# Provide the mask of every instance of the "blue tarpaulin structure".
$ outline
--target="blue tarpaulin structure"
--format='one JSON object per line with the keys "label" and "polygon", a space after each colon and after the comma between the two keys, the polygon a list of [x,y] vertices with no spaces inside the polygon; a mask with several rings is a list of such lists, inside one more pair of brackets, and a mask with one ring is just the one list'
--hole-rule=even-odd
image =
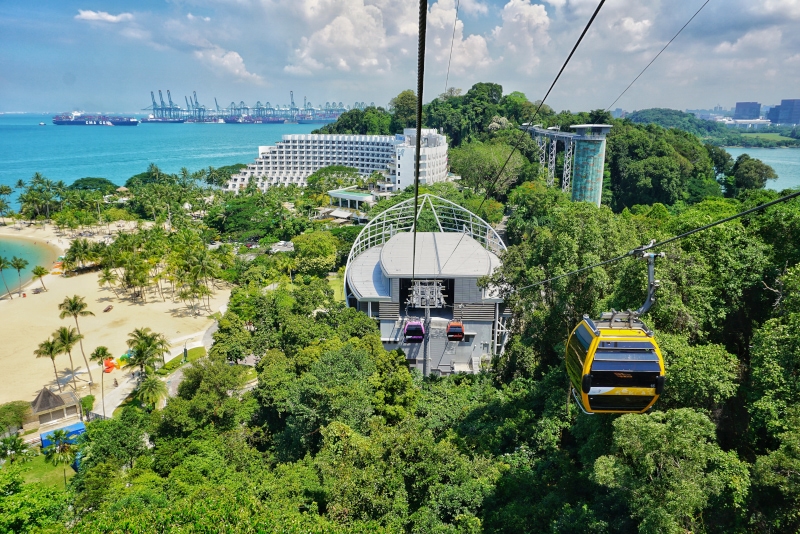
{"label": "blue tarpaulin structure", "polygon": [[[86,426],[82,421],[62,428],[57,430],[65,430],[67,433],[69,443],[76,444],[78,436],[86,432]],[[40,435],[42,446],[42,448],[52,445],[51,437],[55,430],[52,430]]]}

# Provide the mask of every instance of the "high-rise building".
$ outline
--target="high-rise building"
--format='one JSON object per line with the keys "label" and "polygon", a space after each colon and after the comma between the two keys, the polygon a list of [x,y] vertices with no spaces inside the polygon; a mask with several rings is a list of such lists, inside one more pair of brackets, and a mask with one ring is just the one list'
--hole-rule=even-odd
{"label": "high-rise building", "polygon": [[775,105],[770,108],[767,114],[767,119],[774,124],[778,124],[779,122],[781,105]]}
{"label": "high-rise building", "polygon": [[[275,146],[260,146],[258,159],[230,179],[225,189],[230,190],[243,189],[251,179],[261,191],[277,185],[292,185],[305,186],[307,177],[324,166],[339,165],[355,168],[363,177],[377,171],[383,173],[396,191],[414,183],[414,166],[416,150],[416,129],[406,129],[402,135],[389,136],[379,135],[301,134],[285,135]],[[422,129],[420,172],[420,183],[428,184],[447,180],[447,139],[434,129]]]}
{"label": "high-rise building", "polygon": [[781,101],[778,123],[781,124],[800,124],[800,99],[787,99]]}
{"label": "high-rise building", "polygon": [[737,102],[736,105],[733,118],[736,120],[748,120],[760,118],[761,106],[760,102]]}

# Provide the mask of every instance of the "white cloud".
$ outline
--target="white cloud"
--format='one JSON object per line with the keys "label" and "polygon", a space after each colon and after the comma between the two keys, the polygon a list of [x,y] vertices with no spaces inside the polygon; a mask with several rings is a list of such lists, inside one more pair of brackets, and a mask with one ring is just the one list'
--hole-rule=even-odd
{"label": "white cloud", "polygon": [[541,49],[550,41],[548,30],[550,20],[543,5],[531,4],[530,0],[510,0],[504,7],[501,14],[503,25],[495,27],[492,33],[494,41],[505,49],[509,55],[511,61],[517,65],[517,71],[530,74],[539,63],[543,53]]}
{"label": "white cloud", "polygon": [[771,14],[775,14],[782,17],[787,17],[796,19],[800,19],[800,3],[796,0],[763,0],[763,6],[752,5],[751,9],[754,11],[758,10],[762,10],[767,13]]}
{"label": "white cloud", "polygon": [[229,74],[241,81],[247,81],[257,83],[263,83],[263,79],[259,76],[248,71],[245,66],[244,61],[240,54],[234,51],[226,50],[218,46],[194,51],[194,56],[202,62],[206,63],[215,68],[220,68]]}
{"label": "white cloud", "polygon": [[616,21],[610,25],[610,29],[615,33],[620,42],[625,43],[623,49],[627,52],[637,51],[648,47],[651,43],[646,42],[649,35],[649,30],[652,25],[650,20],[643,20],[637,21],[630,17],[625,17]]}
{"label": "white cloud", "polygon": [[[489,53],[486,40],[482,35],[470,35],[464,38],[464,24],[461,20],[455,21],[455,2],[451,0],[440,0],[432,5],[427,20],[427,38],[426,56],[429,66],[431,62],[444,69],[450,63],[450,73],[457,75],[469,71],[473,73],[490,65],[493,61]],[[451,43],[452,45],[452,61],[451,58]],[[455,32],[453,26],[456,21]]]}
{"label": "white cloud", "polygon": [[201,20],[206,22],[210,22],[211,18],[206,16],[207,17],[196,16],[191,13],[187,13],[187,19],[191,21],[197,20]]}
{"label": "white cloud", "polygon": [[[383,12],[377,7],[364,4],[363,0],[344,0],[336,3],[340,11],[329,22],[309,36],[301,38],[299,46],[293,50],[289,64],[284,67],[284,71],[295,74],[309,74],[323,70],[337,70],[341,72],[383,73],[390,70],[391,62],[386,53],[387,43],[386,29],[383,24]],[[329,10],[332,0],[307,0],[304,11],[307,17],[314,18],[319,9]]]}
{"label": "white cloud", "polygon": [[134,18],[133,14],[125,12],[118,15],[112,15],[103,11],[79,10],[79,14],[74,17],[77,20],[96,21],[112,23],[116,23],[128,21],[132,21]]}
{"label": "white cloud", "polygon": [[726,41],[719,44],[714,50],[719,53],[740,53],[752,50],[775,50],[780,44],[782,36],[782,32],[776,28],[768,28],[761,30],[755,30],[748,32],[734,42]]}
{"label": "white cloud", "polygon": [[463,12],[469,14],[473,14],[488,15],[488,6],[484,3],[477,0],[461,0],[460,5],[460,13]]}

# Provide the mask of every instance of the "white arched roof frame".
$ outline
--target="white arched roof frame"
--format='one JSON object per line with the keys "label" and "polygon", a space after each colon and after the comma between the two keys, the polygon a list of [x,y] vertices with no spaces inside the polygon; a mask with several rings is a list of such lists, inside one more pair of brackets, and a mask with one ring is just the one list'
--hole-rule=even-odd
{"label": "white arched roof frame", "polygon": [[348,256],[343,282],[345,298],[348,298],[347,277],[351,262],[363,252],[376,246],[382,246],[397,233],[413,231],[414,222],[427,206],[432,211],[440,232],[464,233],[479,243],[484,249],[497,255],[506,250],[506,246],[496,231],[483,219],[461,206],[443,198],[429,194],[419,196],[416,217],[414,215],[414,199],[410,198],[391,207],[380,213],[364,227],[355,240]]}

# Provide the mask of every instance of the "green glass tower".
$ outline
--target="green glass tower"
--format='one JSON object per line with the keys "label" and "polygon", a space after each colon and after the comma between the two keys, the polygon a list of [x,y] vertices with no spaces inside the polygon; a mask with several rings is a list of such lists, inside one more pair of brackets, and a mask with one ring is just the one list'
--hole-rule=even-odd
{"label": "green glass tower", "polygon": [[601,202],[606,142],[606,135],[612,126],[603,124],[586,124],[570,126],[577,132],[573,138],[574,146],[574,169],[572,179],[572,200],[591,202],[598,206]]}

